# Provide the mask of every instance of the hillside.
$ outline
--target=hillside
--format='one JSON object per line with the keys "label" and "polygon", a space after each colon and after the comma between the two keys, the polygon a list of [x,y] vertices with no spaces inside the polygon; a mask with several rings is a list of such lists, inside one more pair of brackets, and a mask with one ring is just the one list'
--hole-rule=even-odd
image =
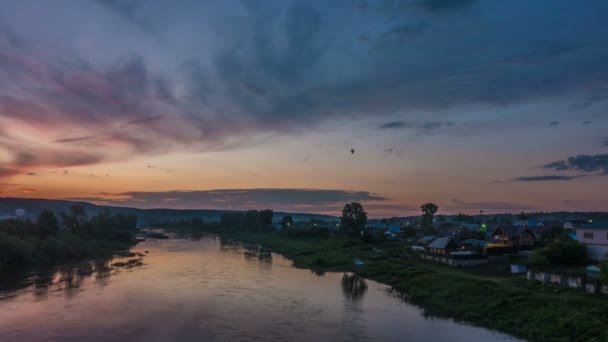
{"label": "hillside", "polygon": [[[112,213],[132,213],[138,216],[138,225],[143,226],[150,222],[162,220],[168,221],[184,219],[200,218],[206,221],[213,221],[218,220],[223,213],[234,212],[240,212],[235,210],[198,209],[194,210],[170,209],[143,209],[127,207],[110,206],[98,205],[88,202],[48,199],[0,197],[0,217],[14,215],[17,209],[21,209],[25,210],[25,216],[30,218],[35,217],[42,209],[49,209],[58,212],[67,212],[72,205],[80,205],[84,207],[86,212],[90,214],[94,214],[103,210],[108,210]],[[297,221],[307,221],[314,218],[328,221],[337,220],[337,217],[325,215],[302,213],[295,213],[275,212],[274,221],[280,221],[283,216],[290,215]]]}

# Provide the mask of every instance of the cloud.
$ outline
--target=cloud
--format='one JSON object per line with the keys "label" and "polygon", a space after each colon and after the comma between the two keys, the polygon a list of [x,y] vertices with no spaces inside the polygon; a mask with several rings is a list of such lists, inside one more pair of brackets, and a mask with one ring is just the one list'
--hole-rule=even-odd
{"label": "cloud", "polygon": [[420,122],[416,123],[403,121],[392,121],[378,126],[378,129],[383,130],[415,129],[418,133],[425,134],[430,134],[440,128],[448,126],[452,126],[455,124],[451,122],[446,122],[428,121]]}
{"label": "cloud", "polygon": [[128,192],[112,194],[111,199],[99,198],[95,200],[114,201],[118,204],[125,206],[131,205],[143,208],[163,208],[167,207],[183,209],[198,209],[202,208],[217,209],[233,209],[237,210],[270,208],[276,210],[303,212],[312,211],[319,211],[327,212],[329,207],[333,210],[340,208],[346,203],[355,201],[360,202],[381,202],[388,201],[388,198],[368,192],[360,191],[301,189],[235,189],[233,190],[201,190],[149,192]]}
{"label": "cloud", "polygon": [[528,211],[536,209],[536,207],[529,205],[525,204],[521,204],[506,202],[472,202],[456,199],[451,199],[445,210],[449,211],[456,212],[463,210],[473,210],[477,211],[479,210],[501,212]]}
{"label": "cloud", "polygon": [[126,127],[126,125],[130,125],[141,124],[151,122],[159,120],[165,117],[164,115],[155,115],[157,116],[147,117],[146,117],[130,121],[125,124]]}
{"label": "cloud", "polygon": [[476,0],[414,0],[412,3],[416,6],[427,11],[432,12],[437,12],[441,13],[470,7]]}
{"label": "cloud", "polygon": [[386,43],[391,43],[405,39],[414,35],[420,34],[428,30],[429,26],[427,22],[421,22],[417,23],[406,23],[394,26],[383,32],[376,38],[376,42],[377,46],[381,48]]}
{"label": "cloud", "polygon": [[414,126],[409,123],[407,123],[403,121],[393,121],[395,122],[390,122],[383,124],[378,127],[378,129],[397,129],[410,128]]}
{"label": "cloud", "polygon": [[602,142],[602,146],[608,147],[608,137],[606,137]]}
{"label": "cloud", "polygon": [[561,123],[558,121],[554,121],[550,123],[550,126],[553,127],[557,126]]}
{"label": "cloud", "polygon": [[579,178],[584,177],[583,175],[572,176],[554,175],[548,175],[544,176],[528,176],[520,177],[513,179],[513,181],[518,182],[531,182],[556,181],[567,181]]}
{"label": "cloud", "polygon": [[[11,159],[0,166],[0,176],[26,173],[36,166],[15,162],[18,153],[29,152],[41,160],[47,151],[54,155],[89,155],[95,164],[180,151],[214,151],[239,148],[267,134],[296,135],[316,129],[330,121],[393,116],[403,112],[403,122],[382,129],[416,128],[424,134],[445,126],[452,109],[475,105],[491,108],[595,91],[605,83],[608,66],[608,50],[603,47],[608,25],[597,18],[608,6],[601,0],[584,7],[574,3],[557,6],[549,0],[526,3],[525,16],[515,2],[484,4],[483,13],[474,11],[482,2],[470,0],[409,0],[366,3],[291,1],[238,2],[187,2],[177,5],[159,1],[103,0],[72,5],[56,4],[50,9],[13,2],[0,15],[0,125],[7,136],[0,135],[0,148],[11,152]],[[568,36],[556,31],[555,18],[573,17],[567,24]],[[78,164],[43,162],[43,167],[67,167]],[[426,117],[412,127],[407,127],[409,119]],[[370,44],[362,44],[358,37],[364,37]]]}
{"label": "cloud", "polygon": [[543,168],[559,171],[576,171],[586,173],[601,172],[604,174],[608,174],[608,154],[600,154],[598,155],[579,155],[563,160],[557,161],[544,165]]}

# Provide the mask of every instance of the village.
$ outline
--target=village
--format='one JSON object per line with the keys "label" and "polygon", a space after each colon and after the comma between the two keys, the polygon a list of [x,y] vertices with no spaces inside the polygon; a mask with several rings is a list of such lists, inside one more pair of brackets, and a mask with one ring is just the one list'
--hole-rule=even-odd
{"label": "village", "polygon": [[[545,284],[550,284],[579,289],[588,293],[608,293],[608,287],[601,282],[601,264],[608,252],[608,221],[595,222],[588,218],[584,219],[579,215],[572,215],[578,218],[560,220],[542,215],[521,215],[510,215],[488,216],[480,215],[472,216],[463,214],[455,215],[439,215],[433,218],[431,227],[426,227],[416,218],[371,219],[367,222],[365,230],[375,245],[392,245],[405,246],[404,257],[417,258],[432,263],[444,264],[458,268],[464,268],[482,273],[486,270],[492,270],[491,274],[510,275],[525,275],[528,280]],[[340,227],[337,222],[317,222],[295,222],[294,228],[303,228],[310,227],[335,231]],[[543,253],[550,247],[564,249],[556,262],[545,259]],[[574,252],[567,251],[568,248],[577,250]]]}

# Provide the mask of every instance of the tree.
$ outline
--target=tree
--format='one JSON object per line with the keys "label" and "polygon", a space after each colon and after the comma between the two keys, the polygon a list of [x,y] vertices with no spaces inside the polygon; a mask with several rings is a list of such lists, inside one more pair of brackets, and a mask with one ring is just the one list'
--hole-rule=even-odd
{"label": "tree", "polygon": [[259,220],[259,229],[263,231],[267,231],[272,230],[272,221],[274,213],[273,210],[267,209],[266,210],[262,210],[260,211],[258,216]]}
{"label": "tree", "polygon": [[422,225],[424,228],[428,228],[432,227],[433,221],[433,217],[438,210],[438,206],[436,204],[432,203],[426,203],[420,206],[420,208],[423,213],[422,218]]}
{"label": "tree", "polygon": [[531,255],[529,261],[532,264],[536,266],[540,266],[544,264],[559,265],[581,265],[586,263],[588,258],[587,250],[586,246],[575,241],[561,241],[557,240],[548,244],[543,248],[534,250]]}
{"label": "tree", "polygon": [[49,236],[58,234],[59,229],[57,217],[53,211],[46,209],[40,212],[38,216],[36,226],[38,233],[39,237],[43,238],[43,239]]}
{"label": "tree", "polygon": [[341,223],[341,230],[348,236],[352,238],[360,237],[362,231],[364,231],[367,223],[367,214],[361,204],[356,202],[353,202],[345,205],[342,211],[342,215],[340,219]]}
{"label": "tree", "polygon": [[606,254],[605,254],[600,264],[600,279],[603,285],[606,286],[608,285],[608,253]]}
{"label": "tree", "polygon": [[289,228],[289,227],[293,226],[294,222],[292,216],[284,216],[282,219],[282,228],[285,229]]}

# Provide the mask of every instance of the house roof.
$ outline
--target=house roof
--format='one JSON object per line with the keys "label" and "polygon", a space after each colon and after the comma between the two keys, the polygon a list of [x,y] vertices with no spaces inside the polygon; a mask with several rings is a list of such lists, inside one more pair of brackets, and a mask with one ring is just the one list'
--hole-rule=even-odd
{"label": "house roof", "polygon": [[528,227],[508,226],[498,226],[500,227],[496,227],[492,234],[493,235],[499,229],[505,233],[508,237],[513,238],[519,236],[523,231],[527,230],[532,233],[532,232]]}
{"label": "house roof", "polygon": [[456,226],[459,226],[467,229],[471,231],[479,231],[480,229],[480,225],[475,223],[459,222],[460,223],[455,223]]}
{"label": "house roof", "polygon": [[431,248],[436,248],[443,249],[447,247],[450,242],[450,241],[454,241],[452,237],[440,237],[442,238],[438,238],[431,243],[428,247]]}
{"label": "house roof", "polygon": [[390,225],[387,227],[389,231],[394,233],[395,232],[399,232],[401,231],[401,227],[396,225]]}
{"label": "house roof", "polygon": [[387,225],[383,223],[369,223],[368,225],[367,223],[367,228],[370,229],[386,229],[387,227]]}
{"label": "house roof", "polygon": [[420,238],[419,240],[426,241],[430,242],[431,241],[435,240],[436,238],[437,237],[433,235],[431,236],[425,236]]}
{"label": "house roof", "polygon": [[580,225],[577,229],[591,229],[608,230],[608,223],[606,222],[596,222],[596,223]]}
{"label": "house roof", "polygon": [[463,246],[464,245],[470,245],[474,247],[479,246],[483,247],[486,243],[487,242],[482,240],[476,239],[469,239],[462,241]]}

